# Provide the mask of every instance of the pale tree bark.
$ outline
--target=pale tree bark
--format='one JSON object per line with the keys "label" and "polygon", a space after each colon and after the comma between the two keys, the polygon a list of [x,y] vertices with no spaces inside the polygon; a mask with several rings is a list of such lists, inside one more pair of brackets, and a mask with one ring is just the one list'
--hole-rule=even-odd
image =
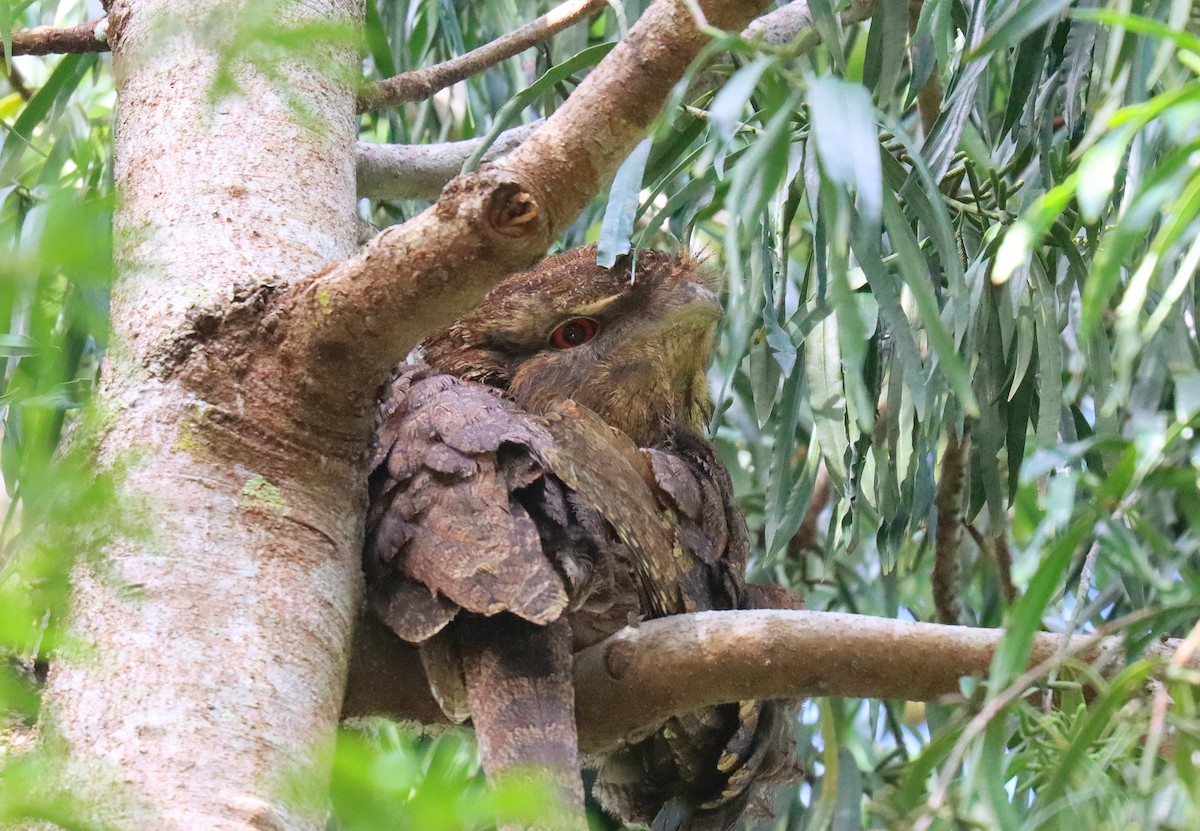
{"label": "pale tree bark", "polygon": [[[535,262],[645,134],[678,78],[706,41],[688,5],[659,0],[554,116],[502,162],[458,180],[427,213],[382,234],[353,258],[354,146],[353,93],[327,73],[358,61],[350,49],[313,45],[311,62],[281,64],[286,91],[242,67],[242,93],[208,105],[216,50],[195,38],[211,15],[233,16],[239,4],[228,1],[113,0],[109,30],[119,99],[116,154],[118,283],[113,298],[113,341],[97,397],[104,424],[97,439],[99,466],[121,473],[121,494],[149,535],[117,529],[99,565],[80,568],[72,602],[78,647],[58,659],[45,695],[46,738],[64,752],[63,784],[95,821],[126,828],[322,828],[328,748],[340,709],[352,626],[359,609],[363,471],[376,391],[390,369],[420,338],[467,310],[500,276]],[[699,4],[708,24],[740,31],[767,1],[708,0]],[[362,13],[357,0],[303,0],[292,14],[352,22]],[[302,773],[312,803],[286,800]],[[291,93],[306,101],[304,116],[288,108]]]}
{"label": "pale tree bark", "polygon": [[[289,83],[305,97],[320,130],[292,111],[279,90],[247,70],[241,77],[247,94],[207,104],[217,56],[191,36],[210,14],[237,14],[236,3],[114,0],[109,21],[119,101],[115,161],[119,208],[114,222],[119,276],[112,305],[113,345],[104,365],[98,403],[108,424],[99,442],[101,467],[125,467],[121,494],[149,535],[115,537],[99,569],[78,573],[73,606],[79,649],[55,663],[46,694],[51,738],[62,745],[69,787],[94,817],[124,828],[317,828],[323,821],[324,805],[297,806],[280,799],[289,776],[320,765],[337,721],[351,627],[357,611],[362,490],[352,448],[278,418],[262,420],[263,408],[288,406],[271,390],[268,372],[244,381],[236,364],[220,372],[229,395],[207,396],[172,371],[180,336],[211,315],[235,314],[261,300],[264,285],[284,286],[353,251],[353,91],[327,77],[329,65],[353,69],[358,57],[348,49],[319,49],[321,61],[291,67]],[[294,7],[296,15],[354,21],[361,11],[356,0],[309,0]]]}

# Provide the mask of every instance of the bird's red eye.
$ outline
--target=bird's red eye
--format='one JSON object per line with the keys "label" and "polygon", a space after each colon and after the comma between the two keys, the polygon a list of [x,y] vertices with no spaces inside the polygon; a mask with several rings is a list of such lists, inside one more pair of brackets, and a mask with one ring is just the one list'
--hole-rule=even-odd
{"label": "bird's red eye", "polygon": [[599,324],[593,319],[580,317],[569,320],[562,324],[553,331],[550,337],[550,345],[556,349],[569,349],[583,344],[594,338],[599,330]]}

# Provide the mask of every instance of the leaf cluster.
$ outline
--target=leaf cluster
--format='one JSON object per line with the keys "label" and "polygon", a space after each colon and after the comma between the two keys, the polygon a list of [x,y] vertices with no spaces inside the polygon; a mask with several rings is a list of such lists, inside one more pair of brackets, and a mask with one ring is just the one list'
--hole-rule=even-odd
{"label": "leaf cluster", "polygon": [[[711,378],[719,405],[712,429],[757,543],[755,570],[804,593],[808,607],[931,621],[937,615],[931,584],[936,559],[950,557],[961,623],[1009,628],[988,680],[964,685],[957,701],[924,704],[823,699],[806,703],[795,731],[812,776],[781,805],[778,827],[811,828],[1188,828],[1198,823],[1196,677],[1170,667],[1157,695],[1140,647],[1163,636],[1189,634],[1200,588],[1200,341],[1196,329],[1200,162],[1200,43],[1191,4],[1180,0],[880,0],[870,22],[843,28],[837,0],[809,0],[820,47],[770,47],[721,32],[693,67],[648,140],[562,238],[563,248],[597,240],[606,255],[650,245],[704,250],[727,274],[726,317]],[[111,274],[109,72],[95,55],[11,63],[0,153],[0,379],[5,429],[0,460],[10,495],[0,586],[0,643],[31,660],[53,643],[72,557],[94,548],[114,487],[91,476],[87,454],[57,450],[93,383],[101,355],[120,356],[105,332]],[[418,144],[485,136],[553,112],[646,4],[633,1],[427,100],[363,116],[363,139]],[[459,739],[418,743],[385,726],[373,739],[346,737],[335,758],[334,812],[345,827],[477,827],[529,796],[519,787],[485,799]],[[548,2],[451,3],[447,0],[368,0],[365,44],[367,80],[438,62],[487,42],[550,7]],[[348,32],[283,26],[252,14],[216,45],[227,58],[216,94],[246,93],[239,79],[298,56],[312,38],[328,45]],[[1023,674],[1034,631],[1125,634],[1129,664],[1108,682],[1064,654],[1036,678]],[[36,686],[25,672],[0,669],[0,708],[28,720],[36,709]],[[0,3],[0,34],[51,17],[57,3]],[[950,439],[963,472],[959,516],[938,516]],[[0,816],[41,815],[26,797],[17,775],[0,781]],[[364,203],[364,218],[383,225],[414,216],[422,202]]]}

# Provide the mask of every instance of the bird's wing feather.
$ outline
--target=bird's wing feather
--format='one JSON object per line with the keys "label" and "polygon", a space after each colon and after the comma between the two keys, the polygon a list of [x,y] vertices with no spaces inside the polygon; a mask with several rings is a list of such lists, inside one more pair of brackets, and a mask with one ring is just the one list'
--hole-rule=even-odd
{"label": "bird's wing feather", "polygon": [[552,561],[544,555],[536,525],[513,492],[545,474],[531,447],[552,441],[540,421],[488,389],[418,367],[406,367],[397,379],[379,433],[380,445],[371,479],[372,505],[368,520],[365,560],[372,605],[389,626],[406,640],[421,642],[447,624],[460,609],[488,616],[505,611],[542,625],[558,618],[567,606],[567,590]]}
{"label": "bird's wing feather", "polygon": [[[746,701],[712,707],[671,719],[651,736],[601,759],[594,792],[605,808],[626,818],[665,831],[724,831],[748,813],[765,813],[770,806],[765,796],[773,784],[797,779],[800,771],[794,752],[791,728],[794,705],[777,701]],[[733,500],[732,483],[710,444],[699,436],[679,435],[673,447],[643,450],[653,475],[654,491],[660,503],[674,511],[678,559],[674,592],[678,605],[666,613],[761,607],[794,607],[799,600],[781,587],[762,588],[743,582],[749,537]]]}
{"label": "bird's wing feather", "polygon": [[613,527],[628,550],[627,556],[637,579],[647,616],[656,617],[679,611],[679,588],[686,575],[685,562],[677,548],[674,516],[663,511],[655,494],[654,479],[647,459],[625,434],[611,428],[592,411],[569,400],[555,406],[546,417],[547,430],[552,441],[536,448],[550,470]]}

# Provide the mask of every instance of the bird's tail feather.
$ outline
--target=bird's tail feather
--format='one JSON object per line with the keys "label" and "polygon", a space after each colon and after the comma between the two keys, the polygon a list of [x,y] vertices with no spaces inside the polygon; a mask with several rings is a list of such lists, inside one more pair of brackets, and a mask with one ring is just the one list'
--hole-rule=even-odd
{"label": "bird's tail feather", "polygon": [[554,828],[586,828],[575,722],[570,627],[563,619],[541,626],[504,614],[485,619],[466,617],[458,622],[459,646],[469,706],[484,770],[490,780],[528,774],[546,778],[556,786],[562,803],[552,822]]}

